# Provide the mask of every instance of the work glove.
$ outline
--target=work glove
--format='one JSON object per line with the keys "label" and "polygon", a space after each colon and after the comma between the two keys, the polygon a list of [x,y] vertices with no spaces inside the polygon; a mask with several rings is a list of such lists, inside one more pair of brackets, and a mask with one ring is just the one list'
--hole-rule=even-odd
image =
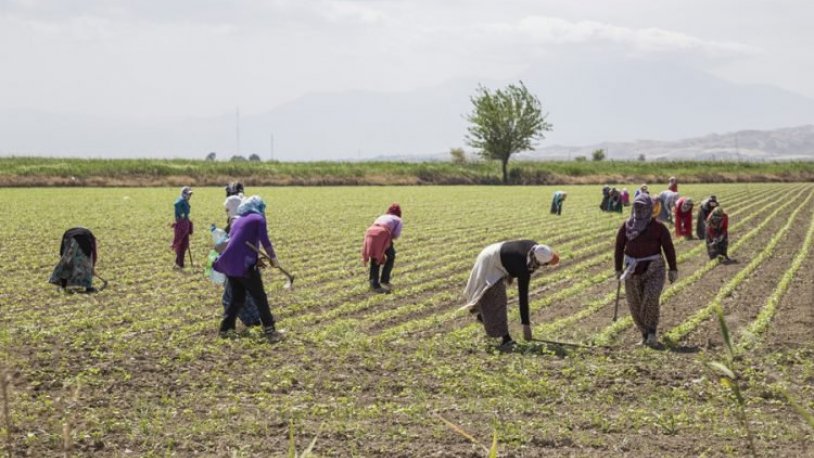
{"label": "work glove", "polygon": [[678,278],[678,271],[676,270],[672,270],[668,271],[668,279],[671,284],[675,282]]}
{"label": "work glove", "polygon": [[529,325],[523,325],[523,331],[524,339],[527,341],[531,341],[533,337],[532,334],[531,326]]}
{"label": "work glove", "polygon": [[617,270],[615,273],[615,278],[618,280],[620,280],[621,276],[622,276],[623,272],[622,270]]}

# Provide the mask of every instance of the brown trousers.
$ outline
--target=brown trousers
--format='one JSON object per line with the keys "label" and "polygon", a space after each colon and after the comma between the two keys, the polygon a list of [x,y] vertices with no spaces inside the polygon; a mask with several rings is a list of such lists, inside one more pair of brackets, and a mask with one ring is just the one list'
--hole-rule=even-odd
{"label": "brown trousers", "polygon": [[659,319],[660,297],[665,281],[665,268],[663,259],[651,261],[643,273],[632,275],[625,279],[625,294],[633,321],[644,337],[649,333],[656,333]]}
{"label": "brown trousers", "polygon": [[507,314],[507,297],[505,281],[501,280],[486,291],[477,304],[476,309],[479,314],[480,312],[485,331],[489,337],[502,337],[509,334]]}

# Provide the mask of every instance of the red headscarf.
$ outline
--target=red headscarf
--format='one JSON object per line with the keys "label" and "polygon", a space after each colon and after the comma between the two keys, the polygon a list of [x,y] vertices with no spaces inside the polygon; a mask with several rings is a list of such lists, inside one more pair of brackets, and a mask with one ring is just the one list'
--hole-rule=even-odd
{"label": "red headscarf", "polygon": [[387,214],[395,215],[396,216],[401,217],[401,209],[398,203],[394,203],[392,204],[391,204],[387,211]]}

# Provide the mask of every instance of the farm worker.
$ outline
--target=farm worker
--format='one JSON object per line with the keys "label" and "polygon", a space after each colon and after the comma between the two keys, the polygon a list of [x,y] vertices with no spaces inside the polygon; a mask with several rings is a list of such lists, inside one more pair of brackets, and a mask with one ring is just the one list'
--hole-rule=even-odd
{"label": "farm worker", "polygon": [[189,201],[193,193],[190,187],[186,186],[181,189],[181,194],[174,204],[174,210],[175,222],[171,225],[174,229],[174,238],[171,246],[176,254],[175,269],[184,269],[184,261],[186,252],[189,248],[189,237],[193,232],[193,224],[189,218],[190,212],[190,206]]}
{"label": "farm worker", "polygon": [[371,290],[377,293],[388,294],[393,290],[390,280],[396,254],[393,242],[401,235],[403,225],[401,217],[402,213],[398,203],[392,203],[384,215],[379,216],[366,231],[362,249],[362,258],[365,265],[370,261],[369,280]]}
{"label": "farm worker", "polygon": [[661,222],[673,222],[672,217],[672,213],[675,207],[675,204],[678,198],[678,193],[666,190],[658,194],[656,198],[660,201],[661,209],[658,218]]}
{"label": "farm worker", "polygon": [[511,282],[515,277],[518,281],[518,290],[520,314],[523,327],[524,339],[531,340],[532,336],[529,316],[528,291],[531,274],[541,266],[558,264],[559,256],[550,247],[531,240],[518,240],[501,242],[490,245],[483,249],[476,260],[463,294],[468,303],[462,308],[469,308],[471,313],[476,313],[478,321],[483,323],[486,334],[490,337],[502,337],[501,349],[510,349],[514,344],[508,330],[506,284]]}
{"label": "farm worker", "polygon": [[630,195],[627,189],[623,188],[621,192],[621,197],[622,205],[625,206],[629,206],[630,204]]}
{"label": "farm worker", "polygon": [[615,267],[617,279],[625,282],[625,293],[632,318],[643,338],[642,344],[652,347],[658,346],[657,331],[659,316],[659,301],[665,279],[665,271],[662,250],[666,256],[669,267],[668,278],[672,284],[678,277],[675,250],[668,229],[653,217],[653,201],[647,194],[641,194],[634,201],[631,215],[621,226],[617,234],[615,246]]}
{"label": "farm worker", "polygon": [[674,176],[669,178],[668,183],[668,190],[669,190],[676,193],[678,192],[678,186],[676,176],[675,178]]}
{"label": "farm worker", "polygon": [[720,206],[716,206],[712,211],[708,217],[706,223],[706,235],[705,239],[710,260],[717,258],[721,261],[728,262],[732,260],[727,255],[728,243],[728,216]]}
{"label": "farm worker", "polygon": [[244,188],[242,182],[233,182],[235,183],[230,183],[225,187],[226,195],[226,199],[224,202],[224,206],[227,218],[227,223],[225,228],[225,232],[229,233],[232,220],[237,217],[237,210],[244,197]]}
{"label": "farm worker", "polygon": [[54,269],[49,279],[49,283],[57,285],[64,289],[70,289],[85,293],[92,293],[97,291],[92,285],[92,277],[96,273],[95,268],[97,260],[97,248],[96,239],[90,230],[82,227],[75,227],[68,230],[63,234],[59,250],[60,260]]}
{"label": "farm worker", "polygon": [[621,196],[621,192],[617,188],[613,187],[610,192],[609,199],[608,207],[608,211],[621,213],[623,208]]}
{"label": "farm worker", "polygon": [[706,235],[705,224],[709,215],[718,205],[717,199],[715,195],[712,195],[700,203],[696,223],[696,234],[699,240],[704,240]]}
{"label": "farm worker", "polygon": [[[234,182],[229,184],[225,187],[226,195],[226,199],[224,202],[224,206],[227,217],[227,223],[225,229],[227,236],[230,231],[232,223],[238,216],[238,209],[244,198],[244,185],[240,182]],[[245,303],[238,314],[238,318],[246,327],[256,326],[261,324],[260,316],[256,305],[251,295],[247,295],[245,299]],[[229,282],[225,282],[222,302],[225,313],[232,299],[232,294]]]}
{"label": "farm worker", "polygon": [[648,186],[645,184],[643,184],[640,188],[636,190],[634,195],[634,199],[638,197],[641,193],[649,194]]}
{"label": "farm worker", "polygon": [[556,191],[553,195],[550,212],[553,214],[561,215],[562,208],[564,201],[567,197],[567,192],[561,191]]}
{"label": "farm worker", "polygon": [[611,188],[607,185],[602,188],[602,193],[603,197],[601,202],[600,205],[600,209],[603,211],[608,211],[609,206],[610,194]]}
{"label": "farm worker", "polygon": [[693,200],[688,197],[682,197],[677,202],[675,208],[675,229],[677,237],[684,237],[687,239],[692,239],[692,212],[694,204]]}
{"label": "farm worker", "polygon": [[223,252],[213,264],[215,270],[226,275],[231,294],[231,300],[224,314],[219,331],[220,337],[230,337],[234,332],[236,319],[240,311],[244,307],[246,295],[251,296],[257,307],[266,337],[271,344],[282,340],[283,334],[276,330],[274,317],[271,312],[259,269],[263,264],[258,255],[251,247],[247,246],[247,242],[257,247],[262,246],[274,267],[280,266],[268,235],[265,213],[266,205],[259,196],[251,196],[243,201],[237,211],[239,218],[235,219],[232,225],[228,244]]}

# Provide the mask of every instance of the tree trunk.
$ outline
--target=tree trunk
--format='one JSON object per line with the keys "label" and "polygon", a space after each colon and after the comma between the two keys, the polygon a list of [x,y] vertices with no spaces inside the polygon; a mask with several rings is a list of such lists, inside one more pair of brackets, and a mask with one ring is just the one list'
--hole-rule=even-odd
{"label": "tree trunk", "polygon": [[500,161],[502,162],[502,166],[503,184],[505,185],[509,183],[508,178],[508,172],[507,167],[508,163],[508,159],[507,159]]}

